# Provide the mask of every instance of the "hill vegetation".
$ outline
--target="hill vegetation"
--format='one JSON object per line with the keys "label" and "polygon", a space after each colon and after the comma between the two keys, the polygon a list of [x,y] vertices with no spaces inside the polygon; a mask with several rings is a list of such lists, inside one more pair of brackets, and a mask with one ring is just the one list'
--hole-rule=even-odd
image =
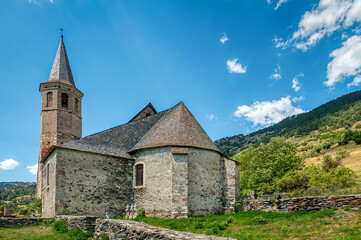
{"label": "hill vegetation", "polygon": [[[327,133],[332,134],[336,141],[338,136],[346,137],[343,135],[348,134],[347,138],[351,141],[353,132],[348,131],[346,134],[345,130],[352,128],[361,128],[361,124],[356,125],[361,119],[361,91],[357,91],[342,96],[324,104],[312,110],[312,111],[289,117],[274,125],[257,131],[245,136],[241,134],[220,139],[214,142],[218,148],[225,154],[230,157],[251,146],[257,146],[261,143],[268,143],[272,137],[301,138],[310,135],[316,131],[319,134]],[[361,144],[361,133],[355,133],[359,135],[358,140]],[[338,129],[343,129],[343,132],[333,133]],[[356,140],[357,136],[354,137]]]}

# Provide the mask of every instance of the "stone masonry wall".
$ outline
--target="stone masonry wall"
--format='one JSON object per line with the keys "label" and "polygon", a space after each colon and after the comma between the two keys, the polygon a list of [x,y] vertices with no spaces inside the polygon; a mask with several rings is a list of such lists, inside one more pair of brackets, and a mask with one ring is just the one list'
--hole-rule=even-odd
{"label": "stone masonry wall", "polygon": [[83,231],[84,232],[94,232],[95,230],[96,221],[96,217],[88,216],[69,216],[63,215],[65,216],[58,216],[54,219],[57,221],[59,221],[64,220],[66,223],[68,227],[68,230],[77,228]]}
{"label": "stone masonry wall", "polygon": [[132,173],[134,161],[125,159],[97,154],[65,149],[56,149],[57,157],[56,182],[55,214],[61,214],[64,209],[68,209],[72,214],[85,215],[90,215],[104,218],[107,210],[109,217],[118,216],[124,213],[127,204],[133,202]]}
{"label": "stone masonry wall", "polygon": [[236,240],[232,238],[225,238],[207,235],[196,234],[187,232],[181,232],[162,228],[153,226],[140,222],[120,220],[106,219],[108,220],[97,219],[96,222],[95,235],[94,239],[102,240],[101,235],[105,234],[111,239],[127,239],[131,240],[135,239],[150,240],[158,239],[156,240],[195,240],[193,239],[202,240]]}
{"label": "stone masonry wall", "polygon": [[287,199],[275,200],[250,200],[244,201],[243,206],[244,211],[273,211],[282,212],[305,211],[317,211],[325,209],[346,207],[349,206],[357,208],[361,208],[361,194],[356,195],[334,196],[326,196],[304,197]]}
{"label": "stone masonry wall", "polygon": [[189,214],[195,216],[211,214],[218,214],[223,212],[224,202],[224,195],[223,191],[224,180],[224,176],[222,176],[222,167],[220,154],[213,151],[193,148],[189,148],[188,163],[188,188]]}
{"label": "stone masonry wall", "polygon": [[20,226],[24,226],[35,225],[40,223],[48,219],[42,218],[5,218],[1,217],[0,220],[0,228],[3,227],[9,227]]}
{"label": "stone masonry wall", "polygon": [[173,158],[169,147],[163,147],[154,149],[144,150],[136,153],[136,163],[144,163],[144,185],[140,187],[134,187],[134,199],[139,209],[144,208],[147,216],[158,217],[171,217],[172,187],[172,164]]}
{"label": "stone masonry wall", "polygon": [[222,161],[224,166],[223,166],[225,173],[224,172],[225,177],[224,178],[225,182],[223,192],[224,192],[225,204],[224,202],[225,208],[225,213],[230,213],[234,211],[233,205],[235,204],[238,199],[239,201],[240,193],[240,182],[239,165],[237,162],[230,160],[226,158],[223,158]]}
{"label": "stone masonry wall", "polygon": [[177,154],[173,153],[172,170],[172,218],[188,218],[188,154]]}
{"label": "stone masonry wall", "polygon": [[[55,214],[55,200],[56,178],[56,168],[57,152],[55,151],[51,156],[50,155],[43,165],[42,163],[43,169],[41,172],[42,176],[41,175],[42,183],[41,195],[42,201],[42,216],[45,217],[53,217]],[[47,167],[49,164],[49,184],[47,184]]]}

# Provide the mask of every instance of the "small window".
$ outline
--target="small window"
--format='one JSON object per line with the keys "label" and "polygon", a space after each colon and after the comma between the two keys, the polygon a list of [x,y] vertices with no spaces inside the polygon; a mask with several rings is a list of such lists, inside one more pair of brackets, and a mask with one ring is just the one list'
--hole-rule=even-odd
{"label": "small window", "polygon": [[64,93],[61,95],[61,101],[62,107],[67,108],[68,106],[68,95]]}
{"label": "small window", "polygon": [[136,171],[135,175],[136,174],[135,178],[136,184],[134,185],[139,186],[143,186],[143,169],[144,171],[143,166],[145,165],[141,164],[139,164],[135,166],[136,170]]}
{"label": "small window", "polygon": [[75,98],[75,107],[74,105],[75,112],[78,112],[79,106],[79,102],[78,98]]}
{"label": "small window", "polygon": [[46,101],[46,107],[52,107],[53,103],[53,93],[52,92],[48,92],[47,94]]}
{"label": "small window", "polygon": [[48,186],[49,184],[49,164],[47,164],[46,169],[46,180]]}

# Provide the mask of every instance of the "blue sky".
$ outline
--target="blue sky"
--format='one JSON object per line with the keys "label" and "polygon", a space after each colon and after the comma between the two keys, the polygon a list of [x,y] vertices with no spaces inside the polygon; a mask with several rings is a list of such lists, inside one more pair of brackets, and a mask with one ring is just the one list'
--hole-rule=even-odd
{"label": "blue sky", "polygon": [[127,122],[150,101],[158,111],[170,108],[180,101],[184,102],[213,140],[238,134],[246,134],[279,121],[287,116],[310,110],[330,100],[352,91],[359,90],[361,66],[361,0],[223,0],[153,1],[123,0],[106,1],[64,0],[1,0],[0,5],[0,76],[2,100],[0,104],[0,181],[35,181],[37,176],[30,171],[37,162],[39,145],[41,98],[38,85],[48,79],[60,38],[60,28],[64,28],[64,39],[76,85],[85,95],[83,99],[83,136],[91,134]]}

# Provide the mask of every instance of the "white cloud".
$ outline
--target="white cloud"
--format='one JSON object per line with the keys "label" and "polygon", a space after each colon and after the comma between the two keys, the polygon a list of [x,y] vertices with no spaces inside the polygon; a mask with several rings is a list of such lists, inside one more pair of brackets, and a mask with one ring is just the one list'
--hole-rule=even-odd
{"label": "white cloud", "polygon": [[271,4],[271,0],[266,0],[267,2],[267,4]]}
{"label": "white cloud", "polygon": [[207,117],[210,121],[214,120],[217,120],[218,119],[214,114],[211,114],[207,115]]}
{"label": "white cloud", "polygon": [[241,67],[243,66],[239,63],[237,63],[238,59],[237,57],[236,59],[232,59],[231,61],[230,58],[227,62],[227,68],[230,73],[246,73],[247,67]]}
{"label": "white cloud", "polygon": [[234,116],[241,118],[241,117],[245,117],[247,120],[252,122],[254,126],[259,125],[257,124],[263,125],[267,125],[271,124],[276,123],[289,116],[306,112],[302,109],[292,105],[291,96],[286,96],[288,97],[283,97],[279,100],[256,102],[249,106],[246,105],[238,106],[236,111],[234,112]]}
{"label": "white cloud", "polygon": [[278,0],[278,1],[274,10],[277,10],[283,3],[287,3],[289,1],[287,0]]}
{"label": "white cloud", "polygon": [[37,174],[38,164],[34,164],[36,165],[30,166],[25,167],[28,169],[30,173],[36,175]]}
{"label": "white cloud", "polygon": [[219,40],[223,45],[226,41],[230,40],[229,39],[225,33]]}
{"label": "white cloud", "polygon": [[54,0],[28,0],[29,4],[33,3],[39,6],[41,6],[41,3],[44,2],[49,2],[53,4],[54,2]]}
{"label": "white cloud", "polygon": [[279,64],[276,65],[278,66],[274,69],[274,73],[272,75],[271,73],[270,79],[273,79],[278,80],[282,78],[282,75],[280,73],[281,69]]}
{"label": "white cloud", "polygon": [[295,76],[292,81],[292,88],[296,91],[294,92],[298,92],[301,88],[302,85],[301,84],[298,79],[300,78],[298,77],[302,77],[304,76],[302,72],[301,74]]}
{"label": "white cloud", "polygon": [[361,76],[356,76],[358,77],[355,77],[353,81],[351,83],[347,84],[348,89],[349,88],[353,86],[359,86],[361,83]]}
{"label": "white cloud", "polygon": [[342,47],[333,51],[330,55],[333,59],[327,66],[327,78],[328,80],[324,82],[325,85],[332,88],[338,82],[342,82],[346,77],[350,77],[358,75],[361,71],[361,36],[353,36],[348,39],[342,43]]}
{"label": "white cloud", "polygon": [[15,169],[18,165],[19,167],[19,163],[16,160],[10,159],[6,159],[8,160],[5,160],[1,162],[0,163],[0,170],[8,170]]}
{"label": "white cloud", "polygon": [[281,38],[275,38],[274,40],[277,48],[284,48],[292,45],[292,46],[303,51],[307,51],[311,47],[315,45],[323,38],[330,35],[337,30],[342,29],[346,29],[352,26],[356,22],[361,22],[361,0],[320,0],[318,4],[313,7],[312,10],[305,12],[298,25],[298,30],[294,32],[291,38],[285,41]]}
{"label": "white cloud", "polygon": [[301,97],[296,97],[292,98],[292,102],[297,102],[305,100],[305,97],[303,96],[299,96]]}

